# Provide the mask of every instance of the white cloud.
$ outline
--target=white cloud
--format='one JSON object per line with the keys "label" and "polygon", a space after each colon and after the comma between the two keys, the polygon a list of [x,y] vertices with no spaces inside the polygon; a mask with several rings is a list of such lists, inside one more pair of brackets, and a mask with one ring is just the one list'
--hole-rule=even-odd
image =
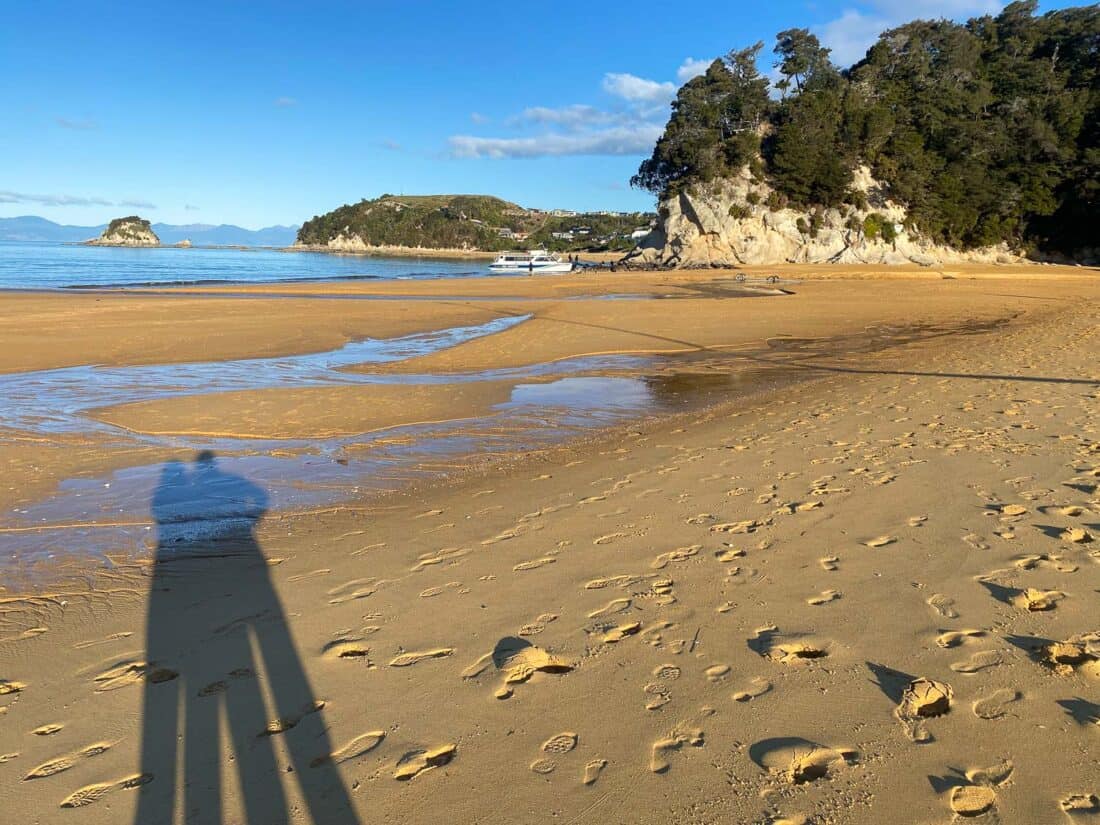
{"label": "white cloud", "polygon": [[154,204],[140,200],[128,200],[117,202],[100,197],[92,196],[79,196],[67,194],[34,194],[0,190],[0,203],[15,204],[32,204],[44,206],[122,206],[151,209],[157,208]]}
{"label": "white cloud", "polygon": [[590,126],[604,125],[623,120],[625,114],[606,111],[589,105],[575,104],[558,108],[544,107],[529,107],[509,122],[516,124],[524,123],[546,125],[554,125],[574,129]]}
{"label": "white cloud", "polygon": [[848,8],[837,18],[814,29],[824,44],[832,50],[831,59],[839,67],[848,67],[861,60],[880,33],[914,19],[961,19],[977,15],[997,12],[1004,4],[995,0],[870,0],[859,5],[866,9]]}
{"label": "white cloud", "polygon": [[677,78],[680,83],[683,84],[696,77],[705,73],[713,61],[713,59],[709,60],[703,59],[697,60],[688,56],[677,70]]}
{"label": "white cloud", "polygon": [[490,118],[483,114],[475,111],[470,114],[470,119],[473,123],[478,124],[483,124],[488,122]]}
{"label": "white cloud", "polygon": [[675,95],[677,88],[673,82],[660,82],[643,78],[627,73],[606,73],[603,79],[602,87],[607,93],[631,102],[667,102]]}
{"label": "white cloud", "polygon": [[506,138],[488,138],[469,136],[452,136],[449,141],[453,156],[460,158],[531,158],[574,155],[636,155],[648,153],[663,130],[663,124],[648,123],[630,126],[568,134],[553,133],[530,137]]}

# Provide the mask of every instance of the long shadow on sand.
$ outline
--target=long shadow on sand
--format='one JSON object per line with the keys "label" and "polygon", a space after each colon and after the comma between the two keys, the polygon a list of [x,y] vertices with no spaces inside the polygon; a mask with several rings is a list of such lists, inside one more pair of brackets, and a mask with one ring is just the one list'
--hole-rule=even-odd
{"label": "long shadow on sand", "polygon": [[[147,671],[145,683],[141,769],[145,783],[140,790],[135,825],[168,825],[180,821],[217,825],[224,820],[262,825],[283,825],[292,819],[286,783],[297,783],[302,803],[315,823],[355,825],[359,822],[341,778],[327,756],[332,751],[318,702],[300,661],[254,529],[268,508],[266,493],[246,479],[220,470],[212,453],[201,453],[190,467],[174,461],[166,464],[151,504],[159,533],[147,617]],[[240,794],[240,805],[226,806],[223,779]]]}

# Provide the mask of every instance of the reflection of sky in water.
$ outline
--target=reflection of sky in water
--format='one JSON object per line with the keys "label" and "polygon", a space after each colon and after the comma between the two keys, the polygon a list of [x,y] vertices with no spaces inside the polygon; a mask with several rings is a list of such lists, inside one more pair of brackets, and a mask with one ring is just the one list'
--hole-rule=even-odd
{"label": "reflection of sky in water", "polygon": [[[571,371],[637,367],[648,362],[637,357],[605,356],[456,376],[420,375],[364,375],[339,371],[346,365],[394,361],[436,351],[522,323],[524,316],[394,340],[357,342],[331,352],[299,356],[194,364],[100,368],[84,367],[0,376],[0,412],[8,425],[48,432],[98,430],[133,440],[215,452],[220,470],[247,479],[265,491],[270,511],[302,510],[343,501],[365,492],[392,489],[417,477],[447,471],[496,454],[547,447],[586,429],[611,424],[652,409],[655,398],[645,381],[636,378],[571,376],[542,383],[521,383],[534,377]],[[271,441],[134,435],[85,419],[82,410],[152,398],[232,390],[348,383],[418,383],[480,380],[516,380],[511,399],[480,419],[396,428],[352,437]],[[59,554],[101,554],[149,550],[158,538],[149,507],[165,465],[157,464],[124,468],[103,479],[66,479],[52,496],[0,518],[0,527],[17,530],[2,534],[3,559],[24,564]],[[160,503],[160,540],[210,540],[247,522],[247,505],[232,496],[189,498],[185,487],[175,501]]]}

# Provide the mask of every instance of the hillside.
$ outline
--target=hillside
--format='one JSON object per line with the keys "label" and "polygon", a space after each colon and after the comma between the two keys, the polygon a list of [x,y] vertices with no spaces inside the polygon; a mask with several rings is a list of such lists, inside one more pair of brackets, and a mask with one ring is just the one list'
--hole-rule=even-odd
{"label": "hillside", "polygon": [[756,69],[763,43],[729,53],[679,90],[666,130],[632,182],[660,199],[664,233],[652,239],[650,257],[674,262],[759,260],[778,253],[784,261],[1005,255],[1010,250],[1041,257],[1093,260],[1098,254],[1095,228],[1100,220],[1100,6],[1071,8],[1036,16],[1037,3],[1029,0],[1009,4],[1002,13],[958,24],[944,20],[913,22],[883,33],[861,62],[846,70],[833,65],[817,38],[804,28],[779,33],[774,50],[780,80],[773,87]]}
{"label": "hillside", "polygon": [[499,251],[514,249],[518,246],[537,246],[559,251],[598,249],[628,250],[634,245],[629,236],[636,229],[647,226],[656,216],[645,213],[595,213],[549,212],[526,208],[495,197],[478,195],[450,195],[398,196],[386,194],[378,198],[344,206],[305,222],[298,233],[297,244],[326,250],[362,252],[381,247]]}

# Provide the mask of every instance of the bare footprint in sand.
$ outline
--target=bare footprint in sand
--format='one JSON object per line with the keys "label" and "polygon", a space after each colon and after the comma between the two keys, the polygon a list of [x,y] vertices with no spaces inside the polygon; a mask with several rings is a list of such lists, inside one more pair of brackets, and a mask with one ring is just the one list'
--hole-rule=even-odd
{"label": "bare footprint in sand", "polygon": [[927,604],[941,617],[952,619],[958,618],[959,615],[955,608],[955,603],[953,599],[943,594],[934,594],[927,600]]}
{"label": "bare footprint in sand", "polygon": [[772,690],[772,685],[770,681],[762,677],[754,677],[747,688],[734,693],[732,696],[733,700],[739,702],[748,702],[765,694]]}
{"label": "bare footprint in sand", "polygon": [[818,596],[807,598],[807,603],[812,606],[819,606],[824,605],[841,598],[842,594],[835,590],[826,590],[821,592]]}
{"label": "bare footprint in sand", "polygon": [[895,717],[899,720],[908,738],[915,742],[922,743],[929,742],[933,738],[926,725],[925,720],[943,715],[949,712],[952,706],[954,694],[952,688],[949,684],[926,678],[919,678],[910,682],[902,694],[901,700],[895,711]]}
{"label": "bare footprint in sand", "polygon": [[405,667],[417,664],[422,661],[450,656],[455,650],[451,648],[441,648],[433,650],[409,652],[401,654],[390,661],[389,665],[395,667]]}
{"label": "bare footprint in sand", "polygon": [[998,651],[984,651],[973,654],[968,660],[952,663],[950,667],[952,671],[965,674],[974,674],[997,666],[1003,663],[1003,655]]}
{"label": "bare footprint in sand", "polygon": [[619,598],[611,601],[603,607],[586,614],[588,618],[597,618],[622,612],[629,609],[632,605],[632,600],[628,598]]}
{"label": "bare footprint in sand", "polygon": [[455,756],[458,747],[454,744],[449,743],[427,750],[412,751],[401,758],[394,773],[394,779],[401,781],[408,781],[426,771],[448,764]]}
{"label": "bare footprint in sand", "polygon": [[991,694],[980,698],[972,704],[972,711],[978,718],[986,720],[993,720],[1001,718],[1008,714],[1010,706],[1022,698],[1022,694],[1017,690],[1005,688],[997,690]]}
{"label": "bare footprint in sand", "polygon": [[950,631],[942,632],[936,639],[936,643],[939,647],[947,649],[954,648],[963,645],[971,639],[985,637],[985,631],[973,629],[968,630]]}
{"label": "bare footprint in sand", "polygon": [[747,642],[751,650],[772,661],[788,664],[797,664],[827,657],[829,653],[828,648],[823,644],[799,634],[782,634],[773,626],[757,628],[756,635]]}
{"label": "bare footprint in sand", "polygon": [[866,546],[872,548],[880,548],[894,543],[898,540],[896,537],[889,535],[884,535],[868,539],[862,542]]}
{"label": "bare footprint in sand", "polygon": [[698,728],[677,727],[666,737],[657,740],[652,744],[649,768],[653,773],[663,773],[669,770],[671,765],[670,760],[671,755],[681,750],[685,744],[700,748],[704,743],[704,732]]}
{"label": "bare footprint in sand", "polygon": [[838,568],[839,559],[835,556],[830,556],[826,557],[819,558],[819,563],[823,570],[830,572],[835,572]]}
{"label": "bare footprint in sand", "polygon": [[330,763],[337,764],[352,760],[371,751],[381,743],[385,737],[385,731],[378,730],[361,734],[331,753],[317,757],[311,761],[310,766],[315,767]]}
{"label": "bare footprint in sand", "polygon": [[641,622],[630,622],[613,628],[602,636],[603,643],[616,643],[630,636],[637,634],[641,629]]}

